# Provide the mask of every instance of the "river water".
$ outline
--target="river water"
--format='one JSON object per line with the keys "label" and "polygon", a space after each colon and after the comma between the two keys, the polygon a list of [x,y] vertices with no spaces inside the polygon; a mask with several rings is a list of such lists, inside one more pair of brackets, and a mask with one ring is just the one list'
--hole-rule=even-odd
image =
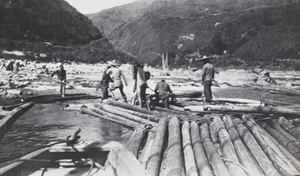
{"label": "river water", "polygon": [[110,141],[117,141],[123,144],[130,136],[133,131],[117,124],[105,120],[100,118],[85,114],[82,114],[77,111],[64,111],[60,109],[67,103],[90,103],[97,100],[80,100],[76,101],[61,102],[46,104],[35,104],[35,106],[18,119],[0,142],[0,166],[8,164],[10,160],[20,157],[25,154],[45,146],[51,142],[55,142],[65,140],[67,136],[71,134],[80,127],[81,131],[79,134],[81,141],[99,141],[103,144]]}

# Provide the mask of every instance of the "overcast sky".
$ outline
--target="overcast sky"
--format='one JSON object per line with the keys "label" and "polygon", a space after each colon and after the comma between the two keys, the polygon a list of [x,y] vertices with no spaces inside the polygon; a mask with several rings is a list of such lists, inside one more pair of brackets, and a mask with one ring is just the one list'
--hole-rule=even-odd
{"label": "overcast sky", "polygon": [[129,3],[134,1],[136,0],[64,0],[66,1],[71,5],[77,9],[77,10],[83,14],[95,13],[100,11],[104,9],[107,9],[113,7],[118,6]]}

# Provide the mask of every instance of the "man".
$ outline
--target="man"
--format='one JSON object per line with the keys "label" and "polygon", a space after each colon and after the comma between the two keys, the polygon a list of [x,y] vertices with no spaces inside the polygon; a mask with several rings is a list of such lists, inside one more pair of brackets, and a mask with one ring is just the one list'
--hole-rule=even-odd
{"label": "man", "polygon": [[169,98],[171,93],[172,95],[172,91],[168,83],[165,82],[165,80],[161,80],[161,81],[157,83],[154,91],[156,95],[155,104],[156,105],[158,104],[161,99],[163,103],[163,104],[165,108],[169,108]]}
{"label": "man", "polygon": [[202,83],[204,87],[204,89],[205,103],[210,104],[211,104],[212,100],[212,89],[211,91],[212,82],[214,78],[214,68],[211,62],[211,59],[213,59],[213,57],[209,57],[205,56],[203,58],[198,61],[203,61],[204,64],[202,72]]}
{"label": "man", "polygon": [[56,73],[57,75],[57,76],[60,81],[59,81],[61,85],[60,87],[60,91],[61,97],[64,97],[65,96],[66,80],[66,70],[64,70],[64,66],[62,65],[60,65],[60,70],[58,70],[54,72],[51,75],[51,79]]}
{"label": "man", "polygon": [[125,94],[123,90],[123,85],[122,78],[124,82],[127,87],[127,82],[124,75],[123,75],[122,71],[118,68],[120,64],[116,61],[112,61],[111,66],[112,67],[107,70],[107,74],[110,75],[111,78],[113,82],[113,85],[109,88],[109,92],[110,92],[114,99],[116,99],[112,91],[113,91],[118,88],[119,89],[123,99],[124,99],[125,102],[127,102],[127,99]]}
{"label": "man", "polygon": [[109,82],[112,82],[112,80],[110,76],[107,72],[107,70],[111,68],[111,66],[106,66],[108,67],[104,70],[100,84],[100,85],[102,92],[101,103],[104,99],[108,99],[108,92]]}
{"label": "man", "polygon": [[135,92],[135,97],[134,95],[132,104],[135,105],[135,100],[137,96],[139,103],[139,104],[142,109],[144,103],[148,109],[148,105],[146,99],[146,89],[148,88],[147,81],[150,77],[150,73],[143,70],[144,66],[145,65],[140,64],[136,64],[134,70],[136,70],[132,73],[134,74],[133,77],[135,79],[133,91]]}

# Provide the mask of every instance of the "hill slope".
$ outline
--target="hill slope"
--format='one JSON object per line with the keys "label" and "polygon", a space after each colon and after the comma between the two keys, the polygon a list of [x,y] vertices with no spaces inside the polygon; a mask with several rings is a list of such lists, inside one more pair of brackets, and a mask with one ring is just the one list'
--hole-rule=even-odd
{"label": "hill slope", "polygon": [[92,40],[101,39],[102,35],[87,17],[81,14],[73,7],[63,0],[12,0],[0,0],[0,38],[18,40],[41,41],[47,41],[52,43],[67,44],[71,44],[88,43]]}
{"label": "hill slope", "polygon": [[[190,0],[183,1],[177,0],[168,1],[160,0],[152,3],[139,14],[122,24],[112,31],[108,37],[116,48],[137,56],[141,61],[149,63],[153,65],[160,64],[160,58],[162,53],[169,53],[170,63],[180,65],[186,63],[191,54],[198,52],[202,55],[206,54],[217,54],[228,59],[218,60],[224,64],[233,64],[227,63],[230,58],[239,58],[234,60],[241,61],[236,65],[249,65],[259,63],[267,64],[279,58],[282,59],[287,58],[298,59],[300,49],[299,42],[300,30],[299,10],[300,4],[297,0],[296,2],[279,0],[275,1],[267,0],[229,0],[225,1],[217,0],[212,1],[204,0],[202,1]],[[112,15],[110,21],[114,20]]]}

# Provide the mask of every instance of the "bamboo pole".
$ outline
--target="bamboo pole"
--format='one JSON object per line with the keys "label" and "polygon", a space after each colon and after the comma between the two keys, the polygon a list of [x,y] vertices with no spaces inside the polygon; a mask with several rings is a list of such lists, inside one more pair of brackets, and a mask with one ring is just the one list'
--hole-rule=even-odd
{"label": "bamboo pole", "polygon": [[213,176],[213,174],[212,172],[209,164],[203,147],[200,136],[200,130],[198,124],[194,121],[192,122],[191,123],[191,135],[193,150],[195,155],[195,159],[197,166],[198,174],[201,176]]}
{"label": "bamboo pole", "polygon": [[217,131],[218,133],[220,143],[222,147],[223,155],[225,159],[225,163],[228,169],[228,170],[232,176],[246,176],[246,174],[242,166],[239,162],[236,154],[235,149],[232,143],[229,135],[220,117],[216,116],[213,120],[214,123]]}
{"label": "bamboo pole", "polygon": [[267,137],[261,129],[254,121],[255,120],[250,119],[243,115],[243,119],[244,123],[251,132],[262,148],[273,163],[276,168],[284,175],[297,175],[298,173],[294,166],[291,163],[281,152],[271,140],[271,139]]}
{"label": "bamboo pole", "polygon": [[185,167],[186,172],[186,176],[198,176],[196,164],[195,160],[195,156],[192,148],[190,134],[190,127],[189,122],[185,121],[182,126],[182,135],[183,143],[182,141],[184,155]]}
{"label": "bamboo pole", "polygon": [[245,168],[245,170],[248,175],[249,176],[262,176],[264,175],[263,172],[256,162],[253,157],[248,150],[241,140],[237,131],[234,125],[230,116],[225,116],[223,119],[225,126],[229,134],[232,141],[237,154],[238,158],[241,163]]}
{"label": "bamboo pole", "polygon": [[200,128],[201,140],[203,144],[205,151],[209,161],[210,162],[213,169],[213,173],[217,176],[230,176],[229,172],[223,161],[217,152],[210,138],[208,126],[206,123],[200,126]]}
{"label": "bamboo pole", "polygon": [[155,138],[153,145],[154,146],[155,146],[152,150],[151,154],[151,158],[150,158],[146,168],[150,175],[154,176],[158,176],[159,174],[161,161],[162,159],[162,153],[165,136],[167,127],[167,121],[165,118],[161,118],[163,119],[160,119],[158,124]]}
{"label": "bamboo pole", "polygon": [[185,176],[185,171],[184,166],[182,149],[181,140],[180,126],[178,118],[174,117],[170,119],[168,126],[168,145],[166,150],[164,154],[163,160],[161,166],[160,172],[159,176]]}
{"label": "bamboo pole", "polygon": [[300,150],[292,143],[290,143],[288,139],[279,132],[276,130],[272,128],[265,122],[261,122],[260,125],[263,129],[267,131],[270,135],[277,139],[277,141],[289,151],[293,156],[299,160],[300,158]]}
{"label": "bamboo pole", "polygon": [[216,149],[218,154],[221,156],[223,156],[223,154],[220,143],[218,137],[217,131],[215,126],[214,123],[215,122],[211,122],[209,125],[209,130],[211,138],[212,141]]}
{"label": "bamboo pole", "polygon": [[235,125],[239,134],[241,137],[244,143],[247,147],[256,160],[260,167],[263,171],[266,176],[280,176],[280,175],[267,156],[250,132],[244,125],[240,120],[236,119],[235,118],[234,123]]}

